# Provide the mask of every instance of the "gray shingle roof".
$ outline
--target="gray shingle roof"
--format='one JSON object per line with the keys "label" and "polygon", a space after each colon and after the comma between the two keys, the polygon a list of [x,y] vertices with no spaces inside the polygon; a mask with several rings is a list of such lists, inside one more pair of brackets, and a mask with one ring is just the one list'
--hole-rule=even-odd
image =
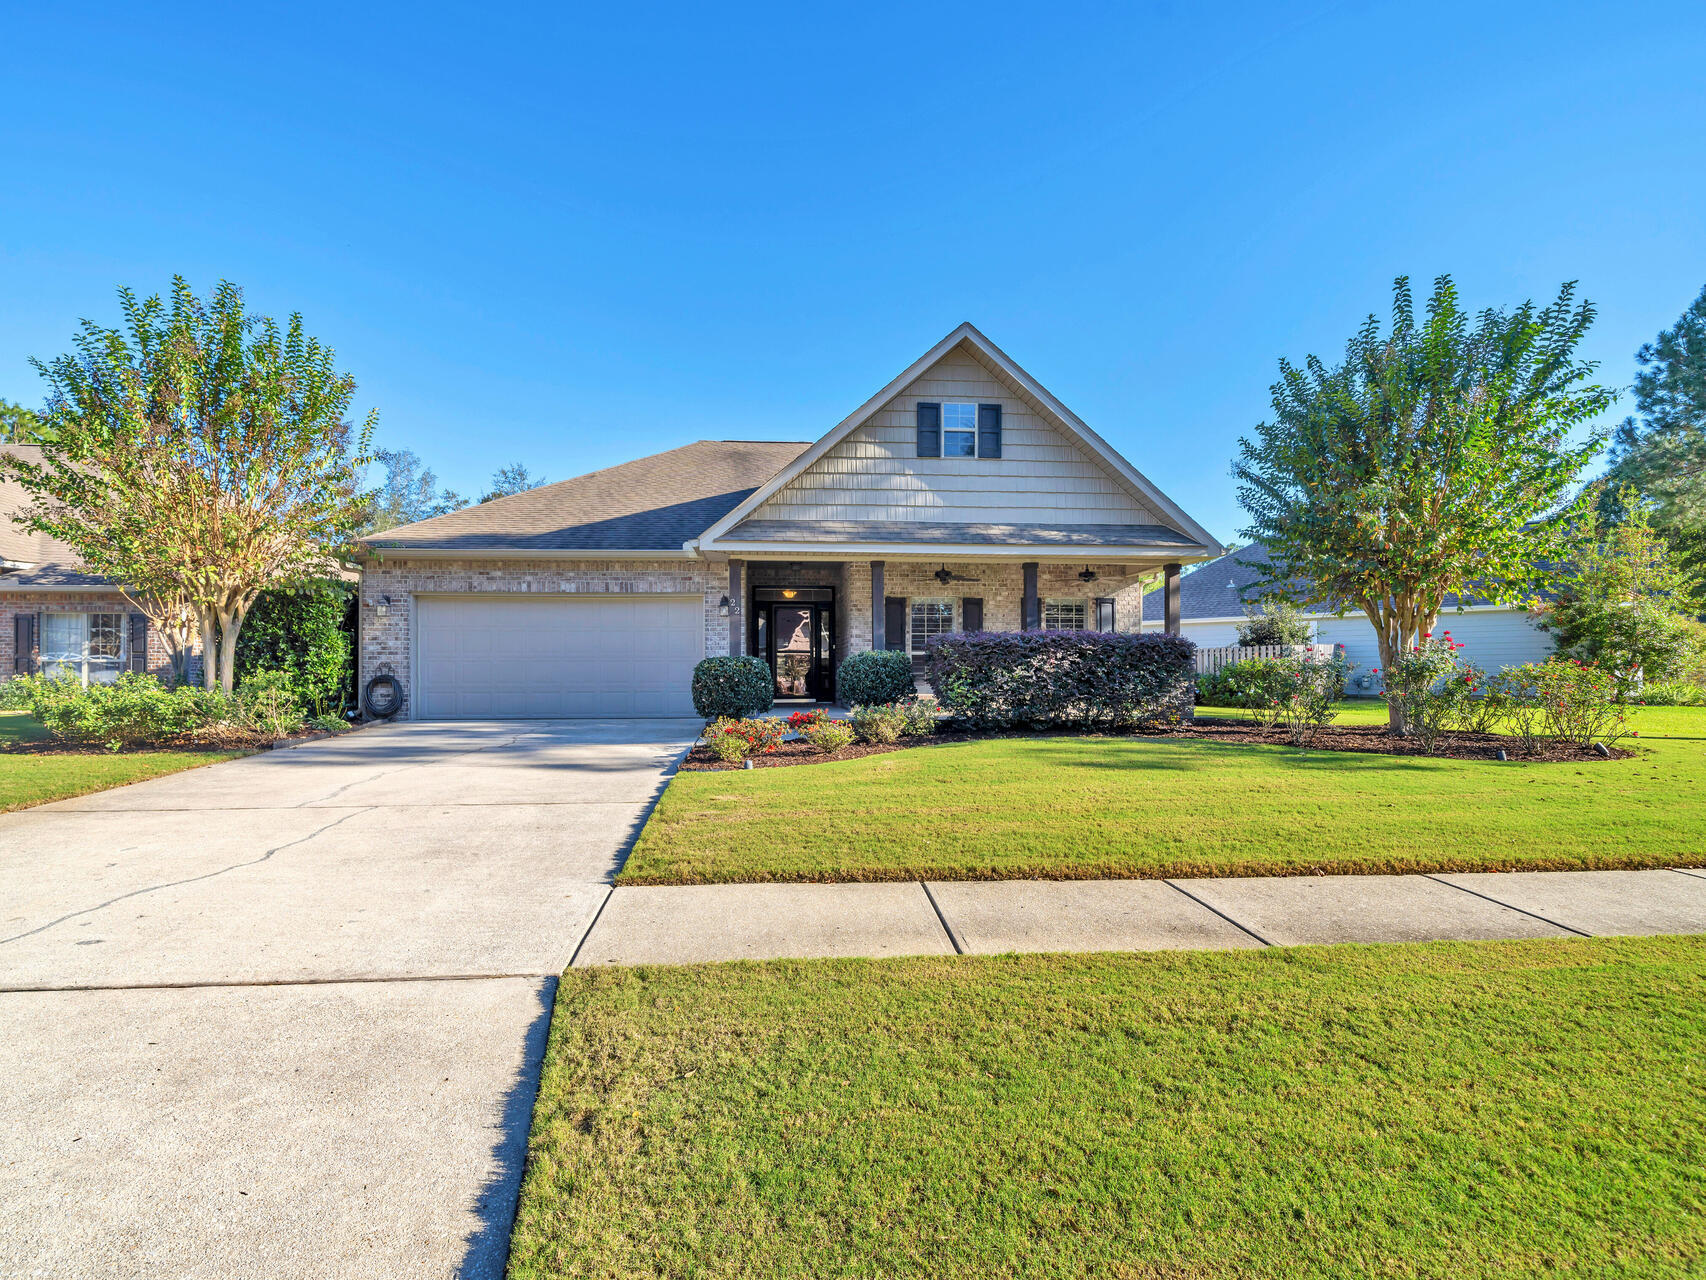
{"label": "gray shingle roof", "polygon": [[[1216,560],[1208,562],[1180,578],[1181,621],[1214,618],[1237,618],[1245,615],[1247,603],[1252,609],[1260,604],[1254,589],[1259,580],[1258,571],[1239,562],[1270,564],[1270,556],[1265,544],[1251,543],[1233,550]],[[1145,595],[1142,614],[1146,618],[1164,617],[1163,592],[1158,589]],[[1462,598],[1462,606],[1490,604],[1487,598],[1471,593]],[[1310,599],[1300,579],[1290,596],[1301,603]],[[1331,612],[1327,605],[1304,603],[1306,611]],[[1448,594],[1444,607],[1459,608],[1459,597]],[[1252,592],[1247,601],[1244,594],[1247,590]]]}
{"label": "gray shingle roof", "polygon": [[924,543],[942,545],[1087,546],[1135,546],[1152,545],[1189,548],[1198,544],[1172,528],[1150,524],[1133,525],[1091,524],[1059,526],[1027,523],[966,523],[911,521],[811,521],[745,519],[725,535],[723,540],[789,543]]}
{"label": "gray shingle roof", "polygon": [[587,551],[680,550],[684,543],[698,536],[809,447],[809,442],[699,441],[683,447],[373,535],[362,542],[378,550],[582,550]]}
{"label": "gray shingle roof", "polygon": [[[25,565],[22,569],[0,570],[0,590],[16,590],[37,587],[111,586],[109,579],[81,572],[75,552],[59,540],[16,524],[11,517],[32,502],[32,495],[9,476],[0,479],[0,560]],[[0,445],[0,453],[35,462],[40,462],[40,446],[17,444]]]}

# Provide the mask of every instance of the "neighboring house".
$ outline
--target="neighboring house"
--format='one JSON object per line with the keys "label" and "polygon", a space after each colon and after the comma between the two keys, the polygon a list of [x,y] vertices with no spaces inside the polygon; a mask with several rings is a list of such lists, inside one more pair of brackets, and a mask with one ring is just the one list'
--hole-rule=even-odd
{"label": "neighboring house", "polygon": [[[11,517],[31,503],[30,495],[10,479],[0,479],[0,680],[24,673],[73,674],[84,682],[111,682],[123,671],[149,671],[166,678],[171,674],[170,658],[161,636],[110,581],[82,571],[72,550],[56,540],[20,527]],[[0,445],[0,452],[35,460],[41,455],[38,445]]]}
{"label": "neighboring house", "polygon": [[1160,573],[1176,584],[1181,566],[1220,554],[1212,536],[970,324],[960,326],[816,442],[706,441],[375,535],[365,540],[359,680],[390,674],[404,686],[404,715],[419,718],[693,715],[689,683],[694,665],[707,654],[757,654],[771,666],[781,699],[832,700],[839,662],[861,649],[890,648],[921,654],[927,638],[947,631],[1041,627],[1140,631],[1143,577]]}
{"label": "neighboring house", "polygon": [[[1237,645],[1236,627],[1246,619],[1246,607],[1259,608],[1259,572],[1248,565],[1269,563],[1268,551],[1264,545],[1252,542],[1183,576],[1179,584],[1181,633],[1203,649]],[[1545,660],[1554,650],[1551,638],[1537,627],[1531,613],[1522,606],[1499,605],[1471,595],[1460,602],[1452,596],[1439,616],[1437,632],[1450,631],[1453,639],[1466,645],[1459,656],[1491,672],[1504,666]],[[1318,643],[1344,645],[1348,659],[1355,664],[1350,680],[1351,693],[1372,693],[1381,687],[1376,671],[1381,665],[1374,627],[1358,609],[1340,616],[1318,606],[1303,610]],[[1148,596],[1145,608],[1159,607],[1160,591]]]}

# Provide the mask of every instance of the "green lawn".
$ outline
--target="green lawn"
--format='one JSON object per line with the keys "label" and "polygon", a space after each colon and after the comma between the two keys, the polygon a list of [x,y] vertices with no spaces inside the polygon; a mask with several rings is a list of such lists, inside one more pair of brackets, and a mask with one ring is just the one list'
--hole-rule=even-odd
{"label": "green lawn", "polygon": [[6,747],[46,739],[46,729],[24,712],[0,712],[0,813],[61,799],[74,797],[241,756],[246,752],[223,750],[169,750],[123,753],[99,751],[33,754],[4,751]]}
{"label": "green lawn", "polygon": [[[778,769],[680,774],[670,783],[620,876],[621,883],[1015,877],[1112,877],[1664,866],[1706,864],[1706,708],[1653,708],[1636,713],[1643,752],[1630,760],[1576,764],[1503,764],[1290,749],[1163,738],[1057,738],[997,740],[910,750],[845,762]],[[1348,723],[1381,721],[1384,707],[1359,703],[1344,713]]]}
{"label": "green lawn", "polygon": [[926,1277],[1313,1277],[1700,1276],[1706,1259],[1706,938],[1665,938],[1318,948],[1250,952],[789,962],[567,972],[558,991],[511,1253],[511,1280],[559,1276]]}

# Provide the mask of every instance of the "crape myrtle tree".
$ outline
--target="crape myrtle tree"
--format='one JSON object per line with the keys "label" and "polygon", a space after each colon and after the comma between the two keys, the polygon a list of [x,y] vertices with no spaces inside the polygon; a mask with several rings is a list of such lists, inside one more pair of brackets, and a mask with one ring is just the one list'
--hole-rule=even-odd
{"label": "crape myrtle tree", "polygon": [[[1419,322],[1407,277],[1396,280],[1390,331],[1384,334],[1373,314],[1349,342],[1343,362],[1331,368],[1311,355],[1301,369],[1282,359],[1272,393],[1273,417],[1241,442],[1233,470],[1250,523],[1244,533],[1267,544],[1271,563],[1259,567],[1265,584],[1283,592],[1296,578],[1312,584],[1311,601],[1341,610],[1360,609],[1373,624],[1384,668],[1433,630],[1447,596],[1472,591],[1497,602],[1518,602],[1549,586],[1569,555],[1586,515],[1587,494],[1568,497],[1580,473],[1604,445],[1604,431],[1576,432],[1613,402],[1614,392],[1589,382],[1595,368],[1575,352],[1596,311],[1566,283],[1551,306],[1484,311],[1471,321],[1449,276],[1440,276]],[[1404,733],[1403,711],[1393,706],[1391,728]]]}
{"label": "crape myrtle tree", "polygon": [[34,496],[22,522],[67,542],[88,569],[123,584],[129,597],[181,651],[193,633],[202,640],[205,684],[233,688],[237,642],[246,615],[261,591],[326,576],[372,504],[360,483],[375,417],[357,431],[346,421],[355,383],[334,367],[334,352],[306,334],[299,314],[282,329],[272,319],[248,315],[239,287],[222,280],[204,302],[176,277],[167,301],[120,289],[123,329],[82,321],[74,352],[35,366],[50,385],[40,463],[10,458],[0,464]]}

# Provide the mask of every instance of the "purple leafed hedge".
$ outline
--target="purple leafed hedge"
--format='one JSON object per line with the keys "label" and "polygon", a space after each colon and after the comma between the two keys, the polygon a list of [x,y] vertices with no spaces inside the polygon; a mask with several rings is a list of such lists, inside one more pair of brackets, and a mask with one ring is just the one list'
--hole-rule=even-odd
{"label": "purple leafed hedge", "polygon": [[1181,637],[1157,633],[1137,634],[1042,630],[951,634],[932,639],[928,645],[927,673],[944,708],[975,725],[988,728],[1065,726],[1102,728],[1126,728],[1188,716],[1194,697],[1194,642]]}

